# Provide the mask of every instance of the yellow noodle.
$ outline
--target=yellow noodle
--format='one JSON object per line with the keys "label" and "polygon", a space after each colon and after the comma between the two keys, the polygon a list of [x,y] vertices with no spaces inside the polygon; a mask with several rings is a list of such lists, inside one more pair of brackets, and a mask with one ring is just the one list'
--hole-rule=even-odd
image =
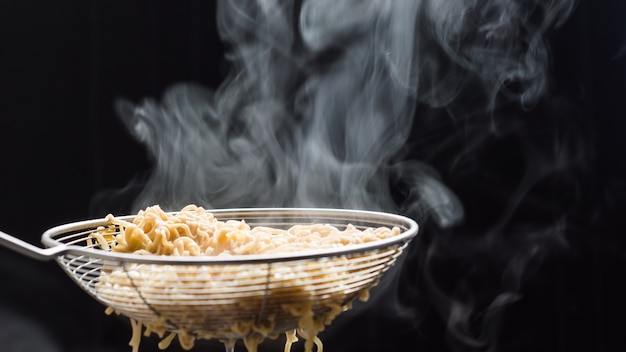
{"label": "yellow noodle", "polygon": [[298,341],[296,330],[297,329],[292,329],[294,330],[289,330],[285,332],[286,341],[285,343],[284,352],[290,352],[291,350],[292,344]]}
{"label": "yellow noodle", "polygon": [[129,344],[132,348],[132,352],[138,352],[139,350],[139,346],[141,339],[141,327],[142,323],[134,319],[130,319],[131,326],[132,330],[132,336],[130,342],[129,340]]}
{"label": "yellow noodle", "polygon": [[174,332],[170,332],[170,334],[159,342],[158,344],[158,348],[162,350],[166,349],[170,345],[172,341],[176,336],[177,334]]}

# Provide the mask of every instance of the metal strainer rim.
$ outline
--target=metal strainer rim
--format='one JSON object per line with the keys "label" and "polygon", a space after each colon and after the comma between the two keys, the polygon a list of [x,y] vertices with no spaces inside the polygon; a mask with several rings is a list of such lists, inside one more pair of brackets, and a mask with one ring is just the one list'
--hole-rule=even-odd
{"label": "metal strainer rim", "polygon": [[[58,240],[59,236],[75,231],[88,229],[92,231],[99,226],[110,224],[105,218],[86,220],[65,224],[53,227],[44,232],[41,238],[42,243],[50,250],[55,250],[58,255],[67,253],[120,262],[172,265],[214,265],[266,263],[311,259],[327,258],[358,253],[373,251],[408,242],[417,235],[418,225],[414,220],[402,215],[384,212],[364,210],[325,208],[230,208],[228,209],[206,209],[220,220],[230,214],[254,216],[255,215],[271,218],[271,214],[279,213],[280,218],[288,216],[314,219],[318,217],[326,220],[337,217],[337,221],[341,220],[344,226],[351,222],[357,223],[365,221],[380,226],[402,226],[400,234],[384,239],[371,242],[329,249],[300,251],[291,253],[271,254],[254,254],[219,256],[174,256],[144,255],[129,253],[121,253],[89,248],[77,245],[66,244]],[[123,215],[115,218],[131,221],[137,215]],[[172,215],[178,212],[167,212]]]}

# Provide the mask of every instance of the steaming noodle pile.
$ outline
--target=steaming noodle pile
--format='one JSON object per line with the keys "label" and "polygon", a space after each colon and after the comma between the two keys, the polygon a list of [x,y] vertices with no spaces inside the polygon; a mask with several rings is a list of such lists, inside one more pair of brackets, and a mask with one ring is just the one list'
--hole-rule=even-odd
{"label": "steaming noodle pile", "polygon": [[[260,319],[258,304],[261,299],[268,306],[276,303],[283,308],[283,314],[298,322],[298,328],[286,330],[285,352],[301,337],[305,340],[305,351],[312,352],[315,345],[322,352],[322,343],[317,336],[338,314],[350,308],[350,296],[340,288],[322,302],[323,309],[313,307],[311,287],[307,287],[299,273],[312,271],[316,278],[322,278],[334,286],[341,287],[340,280],[351,273],[331,271],[326,269],[348,259],[344,257],[331,258],[328,266],[314,266],[315,262],[308,261],[288,267],[272,269],[273,276],[280,277],[280,286],[264,287],[269,274],[266,267],[246,265],[230,267],[140,264],[128,264],[123,268],[104,265],[96,288],[100,297],[106,301],[126,297],[128,302],[145,303],[145,299],[138,291],[158,296],[162,303],[150,303],[152,314],[140,319],[131,318],[132,336],[130,343],[134,352],[138,351],[143,327],[145,337],[155,332],[161,339],[159,348],[166,349],[177,335],[182,348],[191,349],[197,339],[206,339],[231,337],[222,341],[231,348],[237,339],[242,339],[248,351],[254,352],[265,338],[276,338],[281,329],[276,322],[286,318],[272,315]],[[221,221],[201,207],[189,204],[176,214],[166,213],[157,204],[140,211],[131,223],[111,216],[107,217],[111,225],[100,228],[90,236],[94,244],[106,250],[127,253],[174,256],[222,256],[284,253],[342,247],[384,239],[400,233],[400,229],[383,227],[359,229],[349,224],[342,230],[330,225],[320,224],[297,225],[284,229],[260,226],[252,227],[242,220]],[[235,284],[263,279],[258,297],[239,299],[234,295],[218,304],[207,303],[203,306],[189,304],[190,293],[177,291],[177,285],[192,282],[203,287],[215,287],[226,283],[235,272]],[[232,308],[238,312],[239,320],[230,320],[224,325],[207,327],[208,317],[200,313],[208,310],[217,316],[223,311],[225,316]],[[185,313],[184,326],[175,326],[168,320],[167,309],[176,309],[176,314]],[[363,300],[367,300],[368,288],[359,296]],[[123,313],[108,307],[106,313]]]}

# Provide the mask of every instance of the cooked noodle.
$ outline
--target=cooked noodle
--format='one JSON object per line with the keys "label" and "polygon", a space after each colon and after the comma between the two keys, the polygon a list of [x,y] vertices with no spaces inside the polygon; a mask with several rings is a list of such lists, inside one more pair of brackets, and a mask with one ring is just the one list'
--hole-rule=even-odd
{"label": "cooked noodle", "polygon": [[[349,260],[343,257],[336,257],[326,266],[319,266],[313,261],[304,261],[288,267],[264,267],[248,264],[224,266],[208,266],[149,264],[126,264],[122,267],[103,266],[97,286],[98,296],[117,308],[105,310],[107,314],[115,312],[131,316],[132,336],[129,344],[134,352],[138,351],[143,328],[145,337],[154,333],[161,338],[159,349],[166,349],[176,336],[183,349],[192,349],[197,339],[221,338],[227,346],[233,346],[235,339],[242,339],[247,350],[253,352],[264,339],[277,337],[279,329],[276,322],[291,319],[297,321],[297,328],[285,331],[285,352],[300,338],[304,338],[305,352],[322,351],[322,343],[317,336],[338,314],[350,308],[350,297],[347,290],[342,289],[341,280],[351,272],[329,269]],[[224,256],[254,254],[270,254],[329,249],[380,240],[399,234],[400,229],[383,227],[359,229],[349,224],[342,230],[328,224],[303,224],[284,229],[261,226],[252,227],[242,220],[219,220],[211,213],[194,205],[188,205],[177,213],[166,213],[157,204],[139,212],[131,223],[108,214],[109,226],[100,228],[90,236],[94,246],[115,252],[177,256]],[[332,289],[322,302],[311,302],[311,286],[304,280],[312,275]],[[233,312],[238,312],[239,320],[218,324],[201,312]],[[254,294],[240,298],[227,290],[230,282],[234,285],[249,284],[251,288],[258,287]],[[282,312],[259,316],[259,306],[282,306]],[[184,326],[169,320],[174,316],[183,316]],[[360,290],[362,300],[367,299],[369,286]],[[270,275],[280,283],[269,287],[267,281]],[[204,289],[218,289],[209,297],[203,296]],[[145,306],[150,299],[149,311],[138,307]],[[181,286],[192,287],[186,291],[178,290]]]}

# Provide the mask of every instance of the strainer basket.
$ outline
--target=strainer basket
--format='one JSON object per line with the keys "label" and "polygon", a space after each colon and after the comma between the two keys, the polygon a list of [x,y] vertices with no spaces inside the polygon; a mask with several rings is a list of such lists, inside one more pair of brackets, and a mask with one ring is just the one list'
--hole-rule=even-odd
{"label": "strainer basket", "polygon": [[[396,261],[418,230],[417,224],[411,219],[395,214],[357,210],[288,208],[246,208],[210,210],[220,220],[243,220],[251,226],[265,226],[285,229],[298,224],[327,224],[342,228],[349,224],[361,229],[369,227],[399,227],[400,235],[368,243],[330,249],[303,251],[285,254],[262,255],[202,256],[193,257],[145,255],[113,252],[99,248],[89,236],[99,227],[111,225],[106,219],[90,220],[58,226],[47,230],[42,236],[43,249],[25,243],[1,232],[1,244],[19,252],[40,259],[54,258],[72,280],[103,305],[134,320],[166,326],[168,331],[191,334],[201,338],[231,339],[238,337],[233,335],[233,324],[263,326],[273,335],[298,327],[298,314],[292,310],[304,306],[309,307],[314,314],[321,315],[339,307],[344,309],[356,298],[367,293]],[[132,221],[133,216],[125,216],[118,219]]]}

